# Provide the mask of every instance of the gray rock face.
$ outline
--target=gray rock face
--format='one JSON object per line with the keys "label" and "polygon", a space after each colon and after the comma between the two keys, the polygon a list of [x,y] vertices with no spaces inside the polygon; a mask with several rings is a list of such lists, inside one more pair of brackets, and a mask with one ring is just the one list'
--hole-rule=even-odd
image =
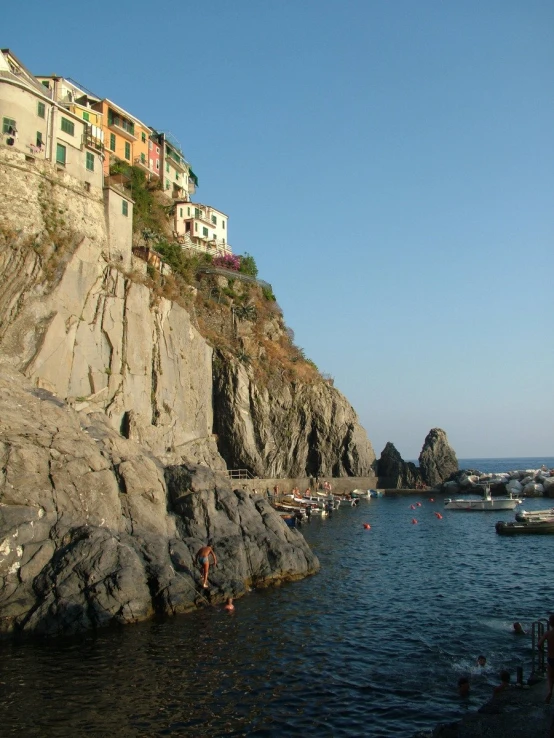
{"label": "gray rock face", "polygon": [[350,476],[367,476],[373,473],[374,451],[352,407],[340,392],[323,382],[315,384],[288,383],[283,380],[279,385],[269,388],[259,386],[248,369],[238,362],[218,357],[214,363],[214,430],[218,437],[218,447],[229,468],[246,468],[259,477]]}
{"label": "gray rock face", "polygon": [[385,478],[388,487],[400,489],[414,489],[421,480],[420,470],[411,462],[405,462],[398,451],[392,443],[388,442],[382,452],[377,464],[377,474],[379,478]]}
{"label": "gray rock face", "polygon": [[[232,489],[226,476],[195,465],[165,467],[149,451],[114,431],[104,413],[78,414],[45,390],[33,388],[17,371],[0,365],[0,632],[69,633],[114,622],[127,623],[150,617],[154,612],[172,613],[189,610],[207,601],[218,602],[230,595],[239,595],[251,586],[300,577],[316,572],[319,565],[301,534],[288,528],[266,501]],[[199,591],[200,574],[194,563],[195,554],[205,542],[215,547],[219,565],[210,572],[210,591]]]}
{"label": "gray rock face", "polygon": [[458,470],[458,462],[454,451],[449,445],[446,433],[442,429],[435,428],[430,431],[425,439],[423,447],[419,457],[419,466],[424,482],[429,486],[434,487],[439,485]]}

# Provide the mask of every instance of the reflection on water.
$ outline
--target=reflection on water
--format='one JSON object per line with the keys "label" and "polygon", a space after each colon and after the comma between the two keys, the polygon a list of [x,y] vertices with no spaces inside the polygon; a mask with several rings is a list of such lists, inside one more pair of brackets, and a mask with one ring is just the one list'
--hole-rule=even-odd
{"label": "reflection on water", "polygon": [[[440,521],[432,513],[441,506],[426,499],[400,497],[362,502],[359,508],[340,509],[330,520],[313,520],[304,532],[322,562],[321,574],[301,582],[253,593],[237,601],[234,615],[216,607],[164,622],[148,623],[70,640],[1,645],[0,654],[0,721],[3,736],[169,736],[399,736],[432,727],[436,719],[453,719],[487,699],[500,669],[524,665],[528,674],[530,639],[513,637],[510,624],[517,619],[525,625],[554,608],[552,585],[541,564],[551,557],[552,539],[548,536],[508,538],[494,534],[496,519],[511,519],[513,512],[476,513],[446,512]],[[472,684],[470,700],[460,700],[455,689],[459,676],[469,674]],[[480,652],[488,656],[487,668],[477,670],[475,660]],[[526,509],[545,507],[544,500],[527,501]],[[423,503],[414,514],[409,505],[415,500]],[[362,528],[364,521],[371,522],[371,531]]]}

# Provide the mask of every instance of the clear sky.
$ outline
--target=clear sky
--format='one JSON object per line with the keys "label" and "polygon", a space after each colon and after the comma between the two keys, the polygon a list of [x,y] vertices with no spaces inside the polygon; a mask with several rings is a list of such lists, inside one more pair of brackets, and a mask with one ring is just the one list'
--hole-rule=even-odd
{"label": "clear sky", "polygon": [[229,214],[229,240],[234,252],[254,254],[262,277],[271,283],[297,342],[354,405],[378,455],[387,441],[392,441],[405,459],[417,457],[429,428],[442,427],[459,457],[554,455],[554,249],[554,3],[550,0],[207,0],[197,2],[31,2],[3,7],[0,40],[34,73],[70,76],[100,96],[109,97],[149,125],[175,134],[201,183],[195,199]]}

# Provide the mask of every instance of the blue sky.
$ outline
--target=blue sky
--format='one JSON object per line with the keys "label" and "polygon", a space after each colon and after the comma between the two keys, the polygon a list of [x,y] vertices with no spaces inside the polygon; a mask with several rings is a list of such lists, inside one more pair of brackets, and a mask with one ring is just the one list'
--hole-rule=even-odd
{"label": "blue sky", "polygon": [[58,74],[76,79],[97,94],[112,99],[151,126],[174,133],[201,182],[195,199],[229,213],[229,240],[235,252],[254,254],[262,277],[271,283],[297,342],[354,405],[378,455],[387,441],[392,441],[406,459],[417,457],[429,428],[443,427],[459,457],[554,455],[553,241],[554,231],[554,4],[549,0],[210,0],[199,3],[107,3],[102,0],[91,5],[65,2],[5,7],[0,38],[34,74]]}

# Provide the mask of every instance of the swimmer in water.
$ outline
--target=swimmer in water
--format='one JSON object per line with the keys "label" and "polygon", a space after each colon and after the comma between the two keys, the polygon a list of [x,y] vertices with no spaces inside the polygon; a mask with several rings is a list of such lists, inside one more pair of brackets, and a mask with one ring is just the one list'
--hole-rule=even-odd
{"label": "swimmer in water", "polygon": [[486,657],[483,655],[479,655],[477,659],[477,662],[478,666],[482,667],[482,668],[486,666]]}
{"label": "swimmer in water", "polygon": [[470,685],[468,677],[461,677],[458,681],[458,691],[460,696],[465,697],[469,695],[470,689]]}
{"label": "swimmer in water", "polygon": [[234,611],[235,609],[233,602],[233,598],[232,597],[228,597],[225,605],[223,610],[230,611]]}

